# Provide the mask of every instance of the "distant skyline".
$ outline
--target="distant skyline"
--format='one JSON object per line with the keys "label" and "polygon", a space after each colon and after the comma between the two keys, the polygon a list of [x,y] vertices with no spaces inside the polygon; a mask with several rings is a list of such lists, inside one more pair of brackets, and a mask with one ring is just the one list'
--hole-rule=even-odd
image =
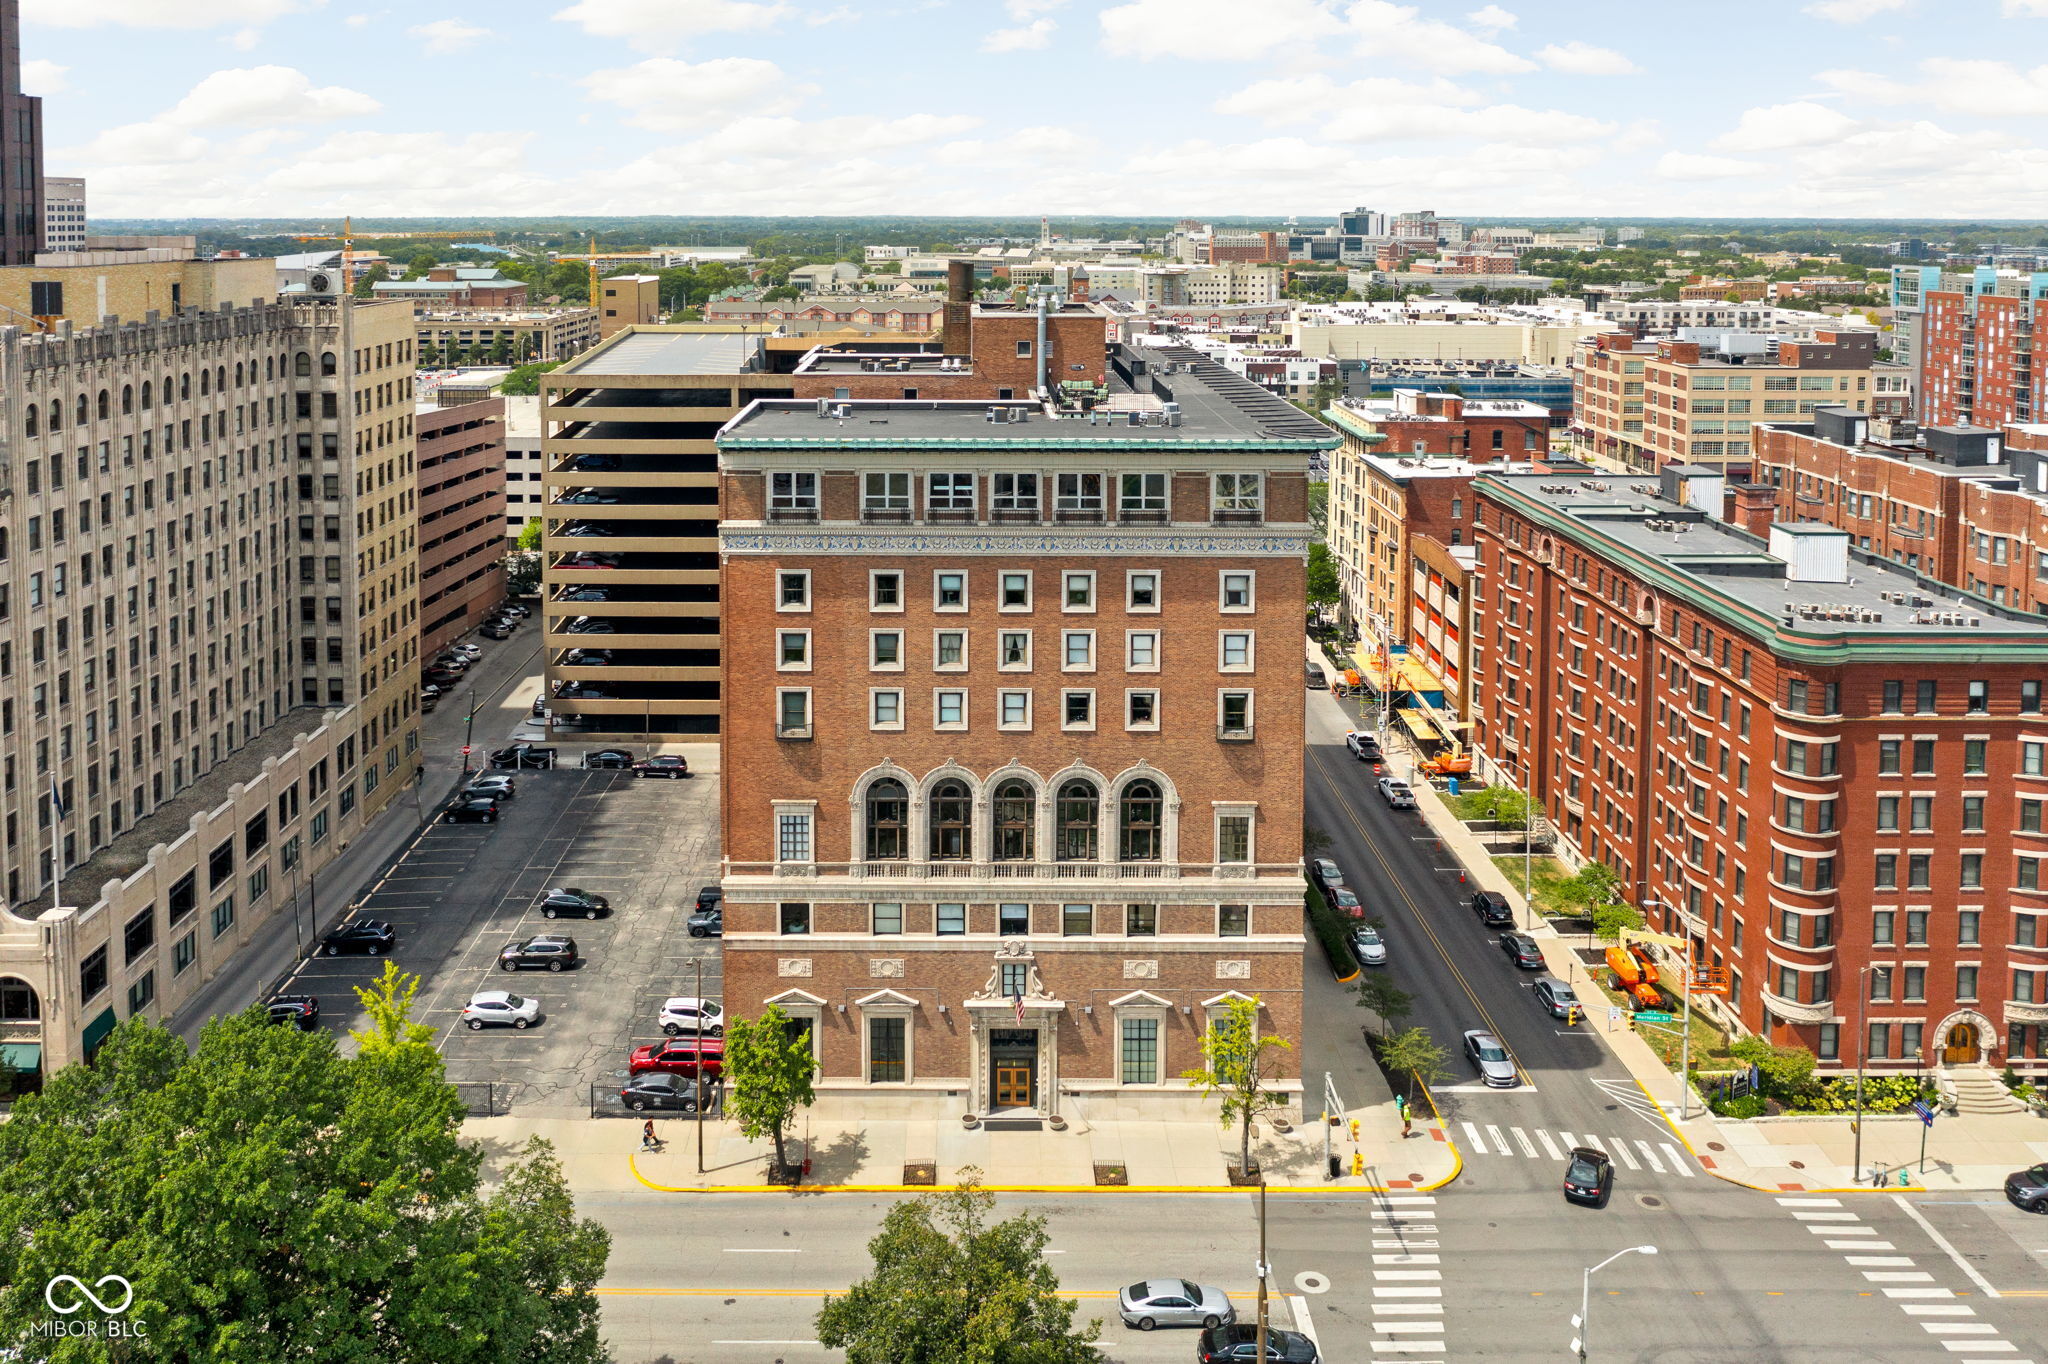
{"label": "distant skyline", "polygon": [[335,0],[24,0],[24,89],[45,96],[47,173],[86,175],[94,217],[651,214],[1329,215],[1354,204],[1477,216],[2048,218],[2048,63],[2048,0],[1737,0],[1704,10],[1589,0],[1534,4],[1397,4],[1379,0],[881,0],[521,0],[399,12]]}

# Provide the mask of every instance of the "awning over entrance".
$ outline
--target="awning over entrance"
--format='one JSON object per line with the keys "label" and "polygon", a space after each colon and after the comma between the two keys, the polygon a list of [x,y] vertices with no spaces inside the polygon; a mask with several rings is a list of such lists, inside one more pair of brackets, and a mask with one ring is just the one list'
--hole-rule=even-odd
{"label": "awning over entrance", "polygon": [[40,1071],[42,1045],[38,1043],[0,1043],[0,1063],[18,1073],[32,1073]]}
{"label": "awning over entrance", "polygon": [[85,1027],[81,1036],[82,1050],[89,1055],[109,1035],[116,1025],[117,1021],[114,1009],[110,1006],[91,1020]]}

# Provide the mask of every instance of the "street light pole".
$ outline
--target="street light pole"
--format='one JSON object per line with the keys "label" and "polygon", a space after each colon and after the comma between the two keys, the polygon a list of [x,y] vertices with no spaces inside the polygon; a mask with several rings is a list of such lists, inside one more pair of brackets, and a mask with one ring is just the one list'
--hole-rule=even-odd
{"label": "street light pole", "polygon": [[1267,1254],[1266,1179],[1261,1171],[1259,1182],[1259,1200],[1258,1205],[1260,1245],[1257,1269],[1258,1276],[1257,1323],[1256,1330],[1256,1355],[1261,1361],[1267,1357],[1268,1326],[1268,1284],[1269,1267]]}
{"label": "street light pole", "polygon": [[463,750],[463,776],[465,786],[471,770],[470,763],[473,739],[473,725],[477,707],[476,691],[473,686],[470,691],[470,705],[465,718],[465,736]]}
{"label": "street light pole", "polygon": [[1855,1088],[1855,1119],[1852,1125],[1854,1136],[1854,1153],[1852,1161],[1852,1183],[1860,1183],[1862,1179],[1861,1152],[1864,1097],[1863,1085],[1868,1036],[1866,1020],[1869,991],[1866,979],[1870,967],[1866,965],[1858,968],[1858,1025],[1855,1043],[1858,1057]]}
{"label": "street light pole", "polygon": [[[701,1089],[702,1082],[701,1077],[698,1081],[701,1090],[698,1095],[696,1131],[697,1143],[697,1172],[701,1174],[704,1170],[704,1096]],[[696,975],[696,992],[701,1010],[702,994],[702,973],[703,961],[700,955],[693,962]]]}
{"label": "street light pole", "polygon": [[1598,1264],[1584,1270],[1582,1281],[1582,1300],[1581,1313],[1572,1320],[1572,1326],[1581,1333],[1571,1343],[1580,1364],[1587,1360],[1587,1346],[1589,1335],[1590,1295],[1590,1280],[1593,1275],[1623,1255],[1637,1253],[1655,1256],[1659,1249],[1652,1244],[1627,1248],[1612,1255]]}

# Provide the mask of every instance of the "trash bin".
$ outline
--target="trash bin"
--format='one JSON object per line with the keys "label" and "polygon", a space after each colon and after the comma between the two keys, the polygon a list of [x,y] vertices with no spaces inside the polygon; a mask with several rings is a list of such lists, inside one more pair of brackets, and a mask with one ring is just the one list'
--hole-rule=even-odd
{"label": "trash bin", "polygon": [[1340,1177],[1342,1172],[1342,1157],[1333,1153],[1328,1159],[1328,1177],[1332,1179]]}

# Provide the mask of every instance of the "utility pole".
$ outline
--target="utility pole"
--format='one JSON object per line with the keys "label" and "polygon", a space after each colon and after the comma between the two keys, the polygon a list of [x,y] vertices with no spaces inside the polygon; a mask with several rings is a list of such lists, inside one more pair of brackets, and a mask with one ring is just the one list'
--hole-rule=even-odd
{"label": "utility pole", "polygon": [[1682,1006],[1681,1063],[1681,1109],[1679,1120],[1683,1122],[1689,1119],[1690,1079],[1689,1065],[1691,1005],[1690,1000],[1694,969],[1690,931],[1685,934],[1684,975],[1681,985]]}
{"label": "utility pole", "polygon": [[1863,1082],[1868,1039],[1866,1019],[1869,990],[1866,979],[1870,967],[1866,965],[1858,969],[1858,1023],[1856,1044],[1858,1056],[1855,1091],[1855,1119],[1852,1125],[1854,1136],[1854,1154],[1852,1160],[1852,1183],[1861,1183],[1863,1176],[1861,1161],[1862,1127],[1864,1116],[1864,1101]]}
{"label": "utility pole", "polygon": [[[696,1080],[701,1089],[698,1095],[696,1131],[697,1141],[697,1172],[701,1174],[704,1170],[704,1117],[705,1097],[702,1091],[703,1080],[701,1076]],[[694,961],[696,994],[701,1008],[703,959],[700,955]]]}
{"label": "utility pole", "polygon": [[1267,1208],[1266,1203],[1267,1183],[1261,1170],[1259,1182],[1258,1216],[1259,1222],[1258,1297],[1257,1302],[1256,1355],[1259,1360],[1267,1359],[1268,1323],[1268,1285],[1269,1265],[1267,1259]]}
{"label": "utility pole", "polygon": [[465,737],[463,749],[463,775],[465,786],[471,770],[470,762],[473,739],[473,725],[477,707],[476,690],[473,685],[470,691],[470,704],[465,719]]}

